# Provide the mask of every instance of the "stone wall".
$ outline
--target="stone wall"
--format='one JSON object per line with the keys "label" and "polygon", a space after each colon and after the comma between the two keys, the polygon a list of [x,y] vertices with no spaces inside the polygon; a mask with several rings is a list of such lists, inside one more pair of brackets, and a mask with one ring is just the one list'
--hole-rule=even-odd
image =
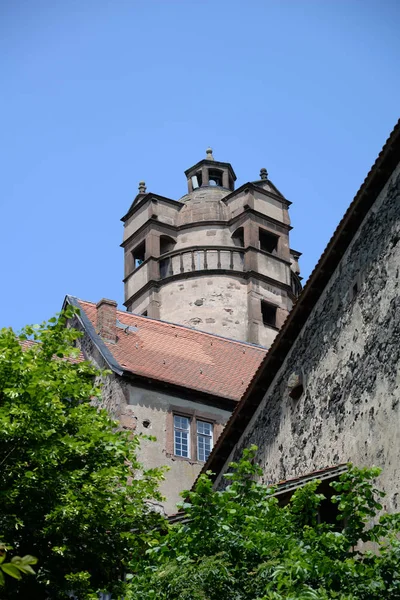
{"label": "stone wall", "polygon": [[227,275],[213,275],[208,277],[189,278],[185,280],[178,280],[167,283],[159,290],[160,304],[160,319],[182,324],[213,333],[241,340],[246,340],[248,323],[247,308],[247,281]]}
{"label": "stone wall", "polygon": [[[359,466],[377,465],[384,468],[379,482],[388,495],[384,504],[388,510],[400,510],[400,447],[399,440],[400,394],[400,173],[399,167],[380,194],[361,226],[265,396],[259,408],[227,462],[238,458],[244,448],[254,443],[259,447],[257,458],[263,469],[266,481],[275,482],[310,472],[328,466],[350,461]],[[297,401],[289,397],[288,384],[295,373],[304,378],[304,392]],[[220,475],[215,485],[223,486]]]}
{"label": "stone wall", "polygon": [[220,225],[208,225],[206,231],[204,230],[204,226],[198,225],[200,226],[182,229],[177,237],[177,243],[174,250],[179,250],[186,247],[195,246],[217,245],[218,246],[234,246],[229,229]]}
{"label": "stone wall", "polygon": [[[230,411],[214,406],[191,400],[169,390],[161,391],[153,388],[145,387],[131,383],[129,387],[129,409],[134,411],[137,422],[137,432],[157,437],[157,442],[143,440],[140,447],[139,460],[148,468],[166,465],[169,469],[160,487],[161,492],[165,497],[164,509],[169,514],[177,512],[176,503],[182,500],[180,492],[191,487],[204,464],[194,458],[190,460],[173,455],[173,413],[177,412],[186,415],[203,418],[214,422],[214,441],[216,441],[231,413]],[[196,426],[193,421],[192,427]]]}

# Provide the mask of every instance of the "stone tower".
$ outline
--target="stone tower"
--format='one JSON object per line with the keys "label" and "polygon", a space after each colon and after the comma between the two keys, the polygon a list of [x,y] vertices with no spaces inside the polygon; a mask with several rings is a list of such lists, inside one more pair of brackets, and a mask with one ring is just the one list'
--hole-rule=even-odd
{"label": "stone tower", "polygon": [[216,334],[269,347],[285,319],[301,289],[298,262],[300,254],[289,247],[290,220],[288,210],[290,204],[268,178],[267,169],[261,169],[259,181],[246,183],[235,190],[236,176],[230,164],[214,160],[210,147],[204,159],[185,171],[189,192],[178,201],[148,192],[143,181],[139,183],[139,192],[123,219],[124,225],[125,305],[128,311],[197,328]]}

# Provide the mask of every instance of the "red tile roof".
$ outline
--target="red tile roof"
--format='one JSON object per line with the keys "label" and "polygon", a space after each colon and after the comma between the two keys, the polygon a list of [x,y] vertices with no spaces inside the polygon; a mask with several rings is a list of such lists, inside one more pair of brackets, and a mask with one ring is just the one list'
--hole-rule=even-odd
{"label": "red tile roof", "polygon": [[[118,327],[116,344],[101,340],[114,358],[124,370],[149,379],[161,381],[209,394],[238,401],[243,396],[266,353],[266,349],[203,332],[186,327],[157,320],[127,312],[117,310],[117,320],[123,325],[137,328],[137,330],[128,330]],[[93,324],[96,328],[96,307],[94,303],[78,300],[78,304]]]}

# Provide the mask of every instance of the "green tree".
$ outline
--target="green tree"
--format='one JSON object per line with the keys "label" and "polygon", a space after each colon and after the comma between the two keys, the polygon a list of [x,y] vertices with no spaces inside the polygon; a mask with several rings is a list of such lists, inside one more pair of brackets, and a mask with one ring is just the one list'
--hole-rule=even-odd
{"label": "green tree", "polygon": [[[79,599],[96,598],[98,589],[116,591],[130,556],[140,557],[148,547],[149,531],[160,526],[160,517],[149,506],[148,500],[161,500],[156,487],[162,475],[162,469],[144,470],[137,460],[138,437],[117,429],[117,425],[104,410],[99,410],[95,405],[101,390],[94,384],[102,374],[90,363],[70,361],[79,354],[75,346],[80,333],[66,325],[76,312],[71,306],[60,317],[40,326],[26,327],[19,336],[9,329],[0,330],[0,532],[20,556],[33,554],[38,560],[37,575],[9,581],[0,593],[2,598],[60,599],[68,597],[68,592],[73,590]],[[30,337],[35,343],[25,342]]]}
{"label": "green tree", "polygon": [[15,579],[21,580],[23,574],[28,575],[34,575],[35,573],[31,565],[37,564],[37,560],[34,556],[26,555],[23,557],[15,556],[6,562],[7,552],[11,549],[10,546],[0,541],[0,588],[5,585],[5,574]]}
{"label": "green tree", "polygon": [[[184,504],[185,520],[170,527],[167,534],[155,536],[152,547],[147,552],[147,562],[133,560],[124,598],[134,600],[309,600],[365,600],[400,599],[400,574],[399,515],[376,516],[383,509],[379,501],[382,495],[374,486],[373,481],[379,473],[379,469],[358,469],[349,465],[348,471],[333,485],[339,514],[337,526],[317,522],[318,508],[324,497],[317,492],[318,481],[312,482],[296,491],[286,506],[280,506],[273,490],[255,481],[262,472],[254,462],[255,451],[254,447],[245,452],[242,461],[232,465],[233,472],[228,475],[229,484],[224,491],[214,491],[209,475],[200,476],[193,492],[186,492]],[[373,542],[372,550],[360,546],[360,542]]]}

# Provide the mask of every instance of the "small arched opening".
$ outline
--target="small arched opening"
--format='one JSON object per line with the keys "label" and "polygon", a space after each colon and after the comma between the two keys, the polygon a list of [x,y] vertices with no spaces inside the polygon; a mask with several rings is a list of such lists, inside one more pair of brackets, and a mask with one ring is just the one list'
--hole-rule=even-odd
{"label": "small arched opening", "polygon": [[223,176],[222,171],[217,170],[213,169],[209,169],[209,185],[211,186],[215,186],[222,187],[223,185]]}
{"label": "small arched opening", "polygon": [[232,235],[232,240],[234,245],[238,247],[244,247],[244,231],[243,227],[239,227],[241,228],[236,229],[234,233]]}
{"label": "small arched opening", "polygon": [[160,238],[160,255],[162,255],[173,251],[176,244],[175,240],[169,236],[165,235],[161,235]]}

